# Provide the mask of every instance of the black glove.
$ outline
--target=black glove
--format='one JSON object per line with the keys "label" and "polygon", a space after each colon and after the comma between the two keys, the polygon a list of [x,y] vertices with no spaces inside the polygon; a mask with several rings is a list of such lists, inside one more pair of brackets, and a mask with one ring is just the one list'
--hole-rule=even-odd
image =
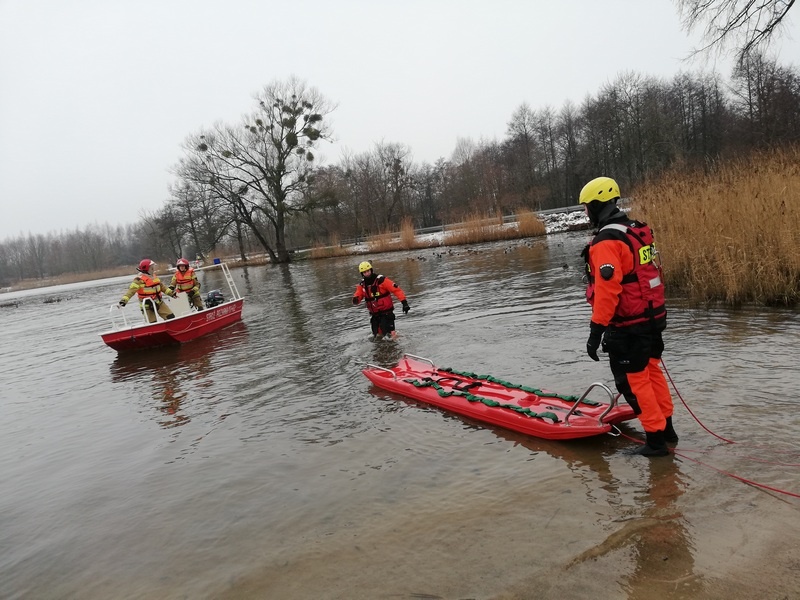
{"label": "black glove", "polygon": [[120,300],[118,304],[119,304],[120,307],[125,307],[126,305],[126,301],[124,300]]}
{"label": "black glove", "polygon": [[167,288],[167,295],[172,296],[176,295],[175,294],[175,288],[171,286]]}
{"label": "black glove", "polygon": [[358,305],[360,301],[358,297],[354,296],[352,299],[352,303],[355,305]]}
{"label": "black glove", "polygon": [[407,300],[403,300],[401,301],[403,313],[406,314],[409,312],[410,308],[410,307]]}
{"label": "black glove", "polygon": [[600,360],[597,354],[597,351],[601,343],[603,333],[605,332],[606,326],[601,325],[591,322],[590,325],[590,335],[586,344],[587,355],[595,361]]}

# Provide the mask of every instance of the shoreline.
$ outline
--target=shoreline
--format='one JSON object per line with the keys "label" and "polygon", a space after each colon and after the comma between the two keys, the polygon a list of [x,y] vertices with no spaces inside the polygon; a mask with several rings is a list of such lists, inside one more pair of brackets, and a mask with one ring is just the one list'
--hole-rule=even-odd
{"label": "shoreline", "polygon": [[[72,273],[50,278],[23,280],[11,286],[0,288],[0,308],[4,308],[3,295],[32,290],[39,290],[50,287],[121,277],[135,276],[135,265],[130,265],[87,273]],[[313,256],[313,249],[306,249],[292,253],[296,258],[293,262],[331,258],[352,255],[362,255],[373,253],[394,252],[445,247],[444,240],[445,232],[430,234],[423,234],[415,237],[415,242],[421,245],[417,248],[395,247],[390,243],[378,250],[369,248],[369,244],[357,243],[347,246],[349,251],[322,256]],[[546,228],[546,235],[578,230],[587,229],[588,223],[582,211],[566,212],[541,215]],[[270,264],[268,257],[259,254],[254,258],[249,258],[245,262],[237,258],[223,258],[223,262],[227,262],[231,267],[258,266]],[[490,238],[460,245],[470,245],[495,241],[500,241]],[[522,235],[514,239],[524,239],[531,236]],[[575,214],[579,214],[579,218],[573,218]]]}

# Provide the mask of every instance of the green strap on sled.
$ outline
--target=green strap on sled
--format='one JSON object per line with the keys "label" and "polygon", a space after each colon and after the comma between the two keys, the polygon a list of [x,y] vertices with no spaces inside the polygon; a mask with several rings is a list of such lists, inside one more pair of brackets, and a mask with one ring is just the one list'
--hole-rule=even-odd
{"label": "green strap on sled", "polygon": [[524,408],[517,405],[505,404],[464,391],[448,391],[444,389],[436,382],[432,380],[423,381],[412,379],[405,379],[404,381],[418,387],[433,387],[441,397],[460,396],[471,402],[480,402],[490,407],[495,407],[506,408],[525,415],[536,418],[546,418],[550,419],[557,424],[559,420],[555,413],[551,412],[536,413],[528,408]]}
{"label": "green strap on sled", "polygon": [[[454,374],[468,378],[499,384],[511,389],[517,389],[543,397],[551,397],[560,399],[569,402],[576,402],[580,397],[572,395],[561,395],[526,386],[505,381],[490,375],[480,375],[470,372],[463,372],[457,371],[451,368],[438,368],[437,371],[441,372]],[[600,402],[588,399],[583,399],[582,404],[593,406],[600,405]]]}

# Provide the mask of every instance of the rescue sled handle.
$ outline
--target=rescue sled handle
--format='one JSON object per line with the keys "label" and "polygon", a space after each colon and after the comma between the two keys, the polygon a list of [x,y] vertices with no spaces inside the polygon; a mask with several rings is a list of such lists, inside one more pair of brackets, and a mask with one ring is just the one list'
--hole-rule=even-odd
{"label": "rescue sled handle", "polygon": [[430,359],[416,355],[406,353],[404,356],[410,357],[421,361],[429,363],[434,369],[436,368],[435,364]]}
{"label": "rescue sled handle", "polygon": [[396,374],[393,370],[369,363],[368,364],[367,362],[366,367],[378,370],[389,373],[392,377],[392,378],[396,380],[397,379],[397,375]]}
{"label": "rescue sled handle", "polygon": [[583,401],[594,388],[598,387],[606,391],[609,396],[610,400],[608,407],[599,417],[599,423],[604,424],[604,419],[612,409],[616,406],[619,395],[615,396],[611,390],[606,385],[601,382],[595,382],[590,385],[583,394],[573,405],[564,417],[564,425],[569,427],[569,419]]}
{"label": "rescue sled handle", "polygon": [[[390,374],[395,381],[397,378],[395,371],[373,364],[367,362],[366,367],[379,370]],[[403,356],[413,358],[420,361],[429,363],[432,369],[436,370],[436,366],[433,361],[427,358],[407,353]]]}

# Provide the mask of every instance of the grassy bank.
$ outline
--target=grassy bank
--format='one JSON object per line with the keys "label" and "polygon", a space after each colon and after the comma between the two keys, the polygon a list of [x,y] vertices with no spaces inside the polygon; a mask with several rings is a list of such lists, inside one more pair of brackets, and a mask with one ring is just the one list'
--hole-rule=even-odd
{"label": "grassy bank", "polygon": [[732,306],[748,303],[790,306],[800,301],[800,255],[797,251],[800,240],[800,147],[760,153],[747,158],[716,165],[710,171],[683,171],[666,174],[634,190],[633,216],[650,224],[655,229],[656,241],[664,262],[664,273],[669,295],[683,295],[696,304],[721,303]]}

